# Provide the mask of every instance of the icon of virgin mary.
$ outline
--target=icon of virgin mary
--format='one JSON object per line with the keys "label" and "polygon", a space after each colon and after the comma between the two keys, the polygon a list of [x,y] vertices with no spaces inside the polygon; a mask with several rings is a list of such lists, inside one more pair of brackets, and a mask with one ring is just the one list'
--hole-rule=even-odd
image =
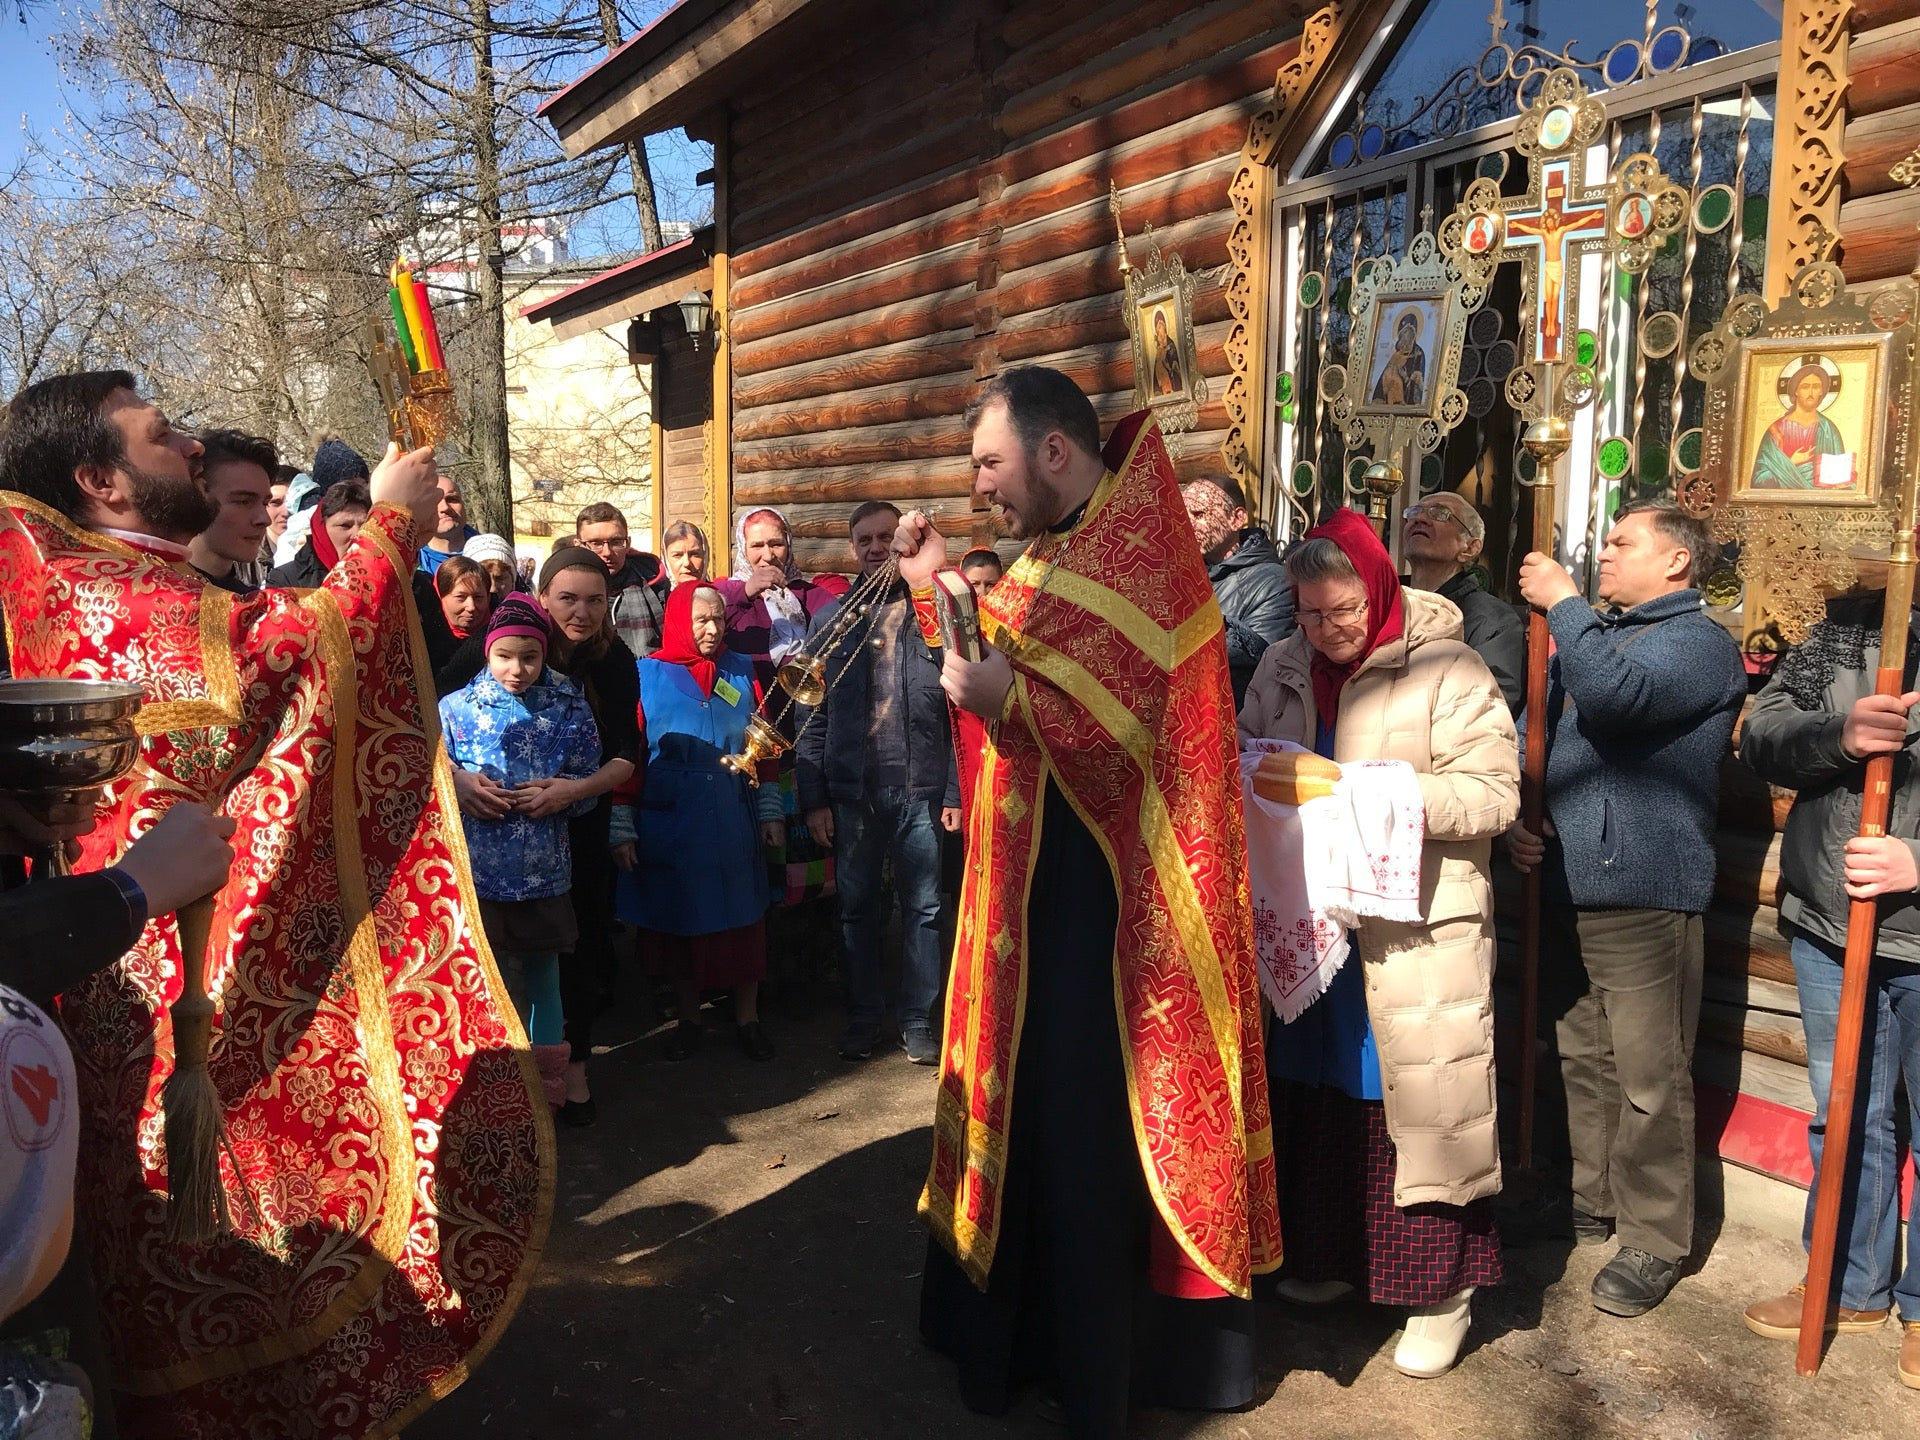
{"label": "icon of virgin mary", "polygon": [[1815,358],[1809,358],[1788,376],[1781,388],[1783,402],[1790,404],[1787,412],[1769,426],[1761,438],[1750,481],[1750,489],[1813,489],[1817,487],[1817,456],[1848,454],[1848,447],[1837,426],[1821,412],[1838,389],[1838,378]]}
{"label": "icon of virgin mary", "polygon": [[1421,316],[1417,310],[1408,307],[1396,319],[1394,347],[1380,368],[1371,395],[1372,404],[1402,407],[1420,406],[1425,403],[1426,381],[1426,354],[1419,342],[1422,327]]}

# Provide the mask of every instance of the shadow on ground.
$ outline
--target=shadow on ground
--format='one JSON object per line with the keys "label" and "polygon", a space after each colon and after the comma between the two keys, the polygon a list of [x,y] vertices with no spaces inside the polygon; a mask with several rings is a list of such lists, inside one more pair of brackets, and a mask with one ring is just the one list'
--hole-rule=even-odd
{"label": "shadow on ground", "polygon": [[[778,1059],[754,1066],[720,1035],[684,1066],[661,1061],[638,1008],[607,1018],[596,1074],[601,1120],[593,1130],[562,1132],[555,1220],[546,1263],[509,1331],[476,1376],[408,1430],[409,1440],[589,1440],[593,1437],[693,1440],[820,1436],[844,1440],[1034,1440],[1066,1433],[1042,1419],[1031,1394],[1000,1420],[963,1411],[951,1367],[920,1345],[915,1325],[925,1237],[912,1212],[929,1150],[933,1076],[892,1050],[853,1066],[834,1055],[835,1007],[822,1004],[805,1020],[772,1016]],[[1268,1302],[1260,1306],[1261,1405],[1244,1414],[1195,1417],[1156,1411],[1136,1418],[1137,1440],[1265,1440],[1269,1437],[1495,1437],[1499,1440],[1733,1440],[1911,1436],[1920,1424],[1920,1402],[1893,1379],[1897,1334],[1846,1338],[1816,1383],[1794,1377],[1790,1347],[1756,1339],[1739,1324],[1740,1305],[1797,1277],[1791,1246],[1717,1220],[1711,1256],[1660,1311],[1636,1323],[1599,1315],[1585,1302],[1586,1287],[1609,1251],[1558,1244],[1508,1250],[1508,1284],[1478,1296],[1470,1352],[1455,1373],[1431,1383],[1405,1380],[1389,1365],[1399,1315],[1359,1303],[1311,1313]]]}

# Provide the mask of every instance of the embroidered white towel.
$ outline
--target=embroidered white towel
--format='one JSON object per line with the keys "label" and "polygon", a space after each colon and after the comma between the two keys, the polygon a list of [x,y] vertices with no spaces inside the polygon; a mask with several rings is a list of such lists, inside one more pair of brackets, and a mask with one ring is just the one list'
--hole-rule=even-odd
{"label": "embroidered white towel", "polygon": [[1262,754],[1304,749],[1284,740],[1248,740],[1241,756],[1250,889],[1262,989],[1282,1021],[1292,1021],[1323,993],[1348,956],[1348,931],[1366,916],[1419,924],[1420,859],[1424,835],[1424,812],[1415,772],[1407,762],[1382,760],[1345,763],[1333,794],[1295,808],[1257,796],[1251,781]]}

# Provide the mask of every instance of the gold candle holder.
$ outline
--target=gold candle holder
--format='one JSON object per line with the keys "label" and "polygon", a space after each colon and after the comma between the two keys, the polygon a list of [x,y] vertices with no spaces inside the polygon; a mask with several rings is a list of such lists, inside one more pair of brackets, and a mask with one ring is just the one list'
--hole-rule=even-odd
{"label": "gold candle holder", "polygon": [[430,369],[411,375],[408,391],[402,402],[413,447],[428,446],[437,447],[458,433],[459,412],[449,373],[443,369]]}

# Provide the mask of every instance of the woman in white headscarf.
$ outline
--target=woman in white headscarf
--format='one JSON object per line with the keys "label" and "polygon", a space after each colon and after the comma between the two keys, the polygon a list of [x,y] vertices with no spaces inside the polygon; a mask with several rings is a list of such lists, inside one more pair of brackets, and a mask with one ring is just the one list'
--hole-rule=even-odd
{"label": "woman in white headscarf", "polygon": [[804,643],[812,618],[834,600],[828,591],[804,577],[793,558],[790,527],[781,512],[767,507],[743,512],[734,529],[734,568],[732,578],[714,582],[726,602],[726,643],[731,652],[751,658],[763,690],[770,695],[776,668]]}

